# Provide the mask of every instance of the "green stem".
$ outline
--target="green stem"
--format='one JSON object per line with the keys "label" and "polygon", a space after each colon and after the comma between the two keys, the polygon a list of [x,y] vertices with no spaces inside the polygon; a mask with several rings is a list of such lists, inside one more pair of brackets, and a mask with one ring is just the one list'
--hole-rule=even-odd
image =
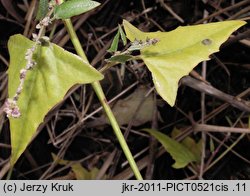
{"label": "green stem", "polygon": [[70,38],[76,51],[80,57],[84,60],[88,62],[88,60],[86,56],[84,51],[83,50],[79,40],[77,36],[71,21],[70,19],[65,19],[64,21],[63,19],[66,28],[70,36]]}
{"label": "green stem", "polygon": [[[114,115],[111,109],[108,104],[102,88],[99,82],[93,82],[95,83],[91,83],[91,84],[101,103],[114,131],[123,151],[134,173],[137,180],[143,180],[143,179],[138,168],[130,150],[122,133]],[[70,19],[65,19],[64,22],[71,39],[76,51],[81,58],[88,62],[87,58],[82,48],[79,40],[75,32],[72,24]]]}
{"label": "green stem", "polygon": [[143,179],[138,168],[130,150],[122,133],[114,115],[111,109],[108,104],[104,94],[101,86],[99,82],[96,82],[92,83],[92,87],[93,87],[103,107],[105,112],[109,119],[111,125],[124,153],[134,173],[137,180],[143,180]]}

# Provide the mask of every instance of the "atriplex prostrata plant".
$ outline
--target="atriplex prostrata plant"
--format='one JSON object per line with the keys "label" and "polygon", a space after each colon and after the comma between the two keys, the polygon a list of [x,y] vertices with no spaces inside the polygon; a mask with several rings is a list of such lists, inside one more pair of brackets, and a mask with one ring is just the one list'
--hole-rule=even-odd
{"label": "atriplex prostrata plant", "polygon": [[[13,166],[25,149],[31,140],[38,127],[43,121],[45,115],[52,107],[62,100],[69,88],[75,84],[80,83],[80,84],[91,83],[108,117],[129,162],[137,178],[142,179],[134,160],[129,150],[114,116],[108,105],[101,87],[98,81],[103,78],[103,75],[90,66],[79,41],[76,35],[69,18],[87,11],[99,5],[97,2],[87,0],[74,13],[74,6],[80,1],[76,0],[71,0],[64,3],[58,1],[52,1],[47,6],[46,1],[39,1],[44,2],[46,13],[41,14],[43,18],[39,24],[40,30],[34,42],[20,35],[15,35],[11,37],[8,44],[10,55],[10,64],[8,72],[9,82],[8,90],[9,94],[13,99],[7,100],[5,112],[8,112],[10,121],[12,152],[11,159],[11,166]],[[190,72],[196,65],[202,61],[209,59],[209,55],[218,51],[221,44],[226,41],[230,34],[246,22],[240,21],[231,21],[184,27],[180,27],[173,31],[169,32],[157,32],[145,33],[134,27],[128,22],[124,20],[123,24],[126,36],[119,25],[119,33],[114,39],[109,52],[116,52],[109,60],[109,65],[113,65],[122,61],[127,61],[134,58],[143,60],[152,74],[154,84],[158,93],[172,106],[174,105],[178,86],[179,79]],[[45,26],[52,20],[58,20],[63,19],[76,50],[78,54],[81,58],[64,50],[43,37]],[[117,52],[117,45],[120,35],[124,44],[126,43],[126,37],[131,41],[131,45],[125,52]],[[140,55],[135,57],[130,53],[134,50],[140,50]],[[29,67],[30,63],[33,67]]]}

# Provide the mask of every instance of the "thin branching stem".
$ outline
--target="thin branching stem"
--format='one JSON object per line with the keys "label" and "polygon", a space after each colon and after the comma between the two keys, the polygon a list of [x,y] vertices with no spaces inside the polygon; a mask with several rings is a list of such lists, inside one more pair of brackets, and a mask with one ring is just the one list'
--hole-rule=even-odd
{"label": "thin branching stem", "polygon": [[[91,83],[91,84],[100,101],[107,116],[108,117],[115,134],[127,159],[132,169],[137,180],[143,180],[143,179],[138,168],[130,150],[122,133],[115,117],[107,101],[102,88],[99,82],[97,82],[99,81]],[[84,60],[88,62],[88,60],[82,48],[79,40],[76,34],[70,19],[67,19],[63,20],[71,39],[76,51],[80,57]]]}

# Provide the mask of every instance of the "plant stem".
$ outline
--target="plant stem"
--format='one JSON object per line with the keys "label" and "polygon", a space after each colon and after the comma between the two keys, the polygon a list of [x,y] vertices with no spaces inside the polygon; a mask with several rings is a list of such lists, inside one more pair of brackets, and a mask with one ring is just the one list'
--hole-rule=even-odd
{"label": "plant stem", "polygon": [[[114,115],[111,109],[108,104],[102,88],[99,82],[99,81],[91,83],[91,84],[95,92],[99,99],[100,103],[101,103],[113,129],[119,142],[124,153],[134,173],[137,180],[143,180],[143,179],[138,168],[130,150],[122,133]],[[70,19],[63,20],[66,27],[76,51],[80,57],[84,60],[88,62],[88,60],[82,48],[79,40],[75,32],[72,24]]]}
{"label": "plant stem", "polygon": [[86,56],[84,51],[83,50],[79,40],[77,36],[71,21],[70,19],[67,19],[63,20],[63,21],[68,32],[70,36],[70,38],[76,51],[80,57],[84,60],[88,62],[88,60]]}

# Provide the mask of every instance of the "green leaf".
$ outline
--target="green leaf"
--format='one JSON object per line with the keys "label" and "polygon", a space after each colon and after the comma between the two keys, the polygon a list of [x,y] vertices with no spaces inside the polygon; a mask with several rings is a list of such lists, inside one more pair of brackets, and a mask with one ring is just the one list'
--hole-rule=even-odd
{"label": "green leaf", "polygon": [[[76,177],[76,180],[95,180],[97,176],[100,171],[99,169],[95,167],[93,168],[89,171],[83,167],[80,163],[76,163],[71,165],[72,170],[74,173]],[[107,177],[105,176],[102,178],[104,179]]]}
{"label": "green leaf", "polygon": [[106,60],[109,62],[113,62],[124,63],[129,60],[133,58],[133,56],[132,55],[124,54],[120,54],[113,56],[110,58]]}
{"label": "green leaf", "polygon": [[82,14],[95,8],[100,5],[100,3],[95,1],[89,0],[70,0],[65,2],[55,7],[54,13],[54,17],[57,19],[66,19]]}
{"label": "green leaf", "polygon": [[[12,167],[30,142],[38,127],[43,121],[44,117],[51,108],[59,102],[63,100],[64,96],[71,87],[76,84],[82,84],[89,83],[103,79],[102,75],[79,57],[52,43],[48,43],[48,46],[38,46],[33,57],[36,63],[37,63],[32,70],[27,73],[23,88],[23,90],[17,103],[20,109],[21,114],[21,118],[10,118],[11,142],[12,148],[11,163]],[[10,56],[10,64],[8,72],[8,78],[9,82],[8,87],[9,97],[13,97],[19,84],[19,73],[21,69],[25,67],[26,63],[25,56],[26,51],[34,45],[34,42],[33,42],[21,35],[14,35],[9,40],[8,45]]]}
{"label": "green leaf", "polygon": [[218,51],[221,44],[226,41],[231,33],[246,23],[243,21],[229,21],[182,27],[181,27],[169,32],[151,32],[147,33],[143,32],[131,25],[128,21],[124,20],[123,23],[127,38],[131,41],[139,40],[145,43],[149,40],[152,39],[158,40],[158,42],[147,46],[141,49],[141,57],[151,72],[156,89],[163,99],[168,102],[172,107],[175,103],[178,86],[178,81],[184,76],[188,74],[195,66],[201,62],[209,59],[209,55]]}
{"label": "green leaf", "polygon": [[[202,145],[201,147],[202,142],[201,141],[203,140],[198,140],[200,141],[196,143],[194,139],[188,136],[184,138],[180,143],[182,144],[194,154],[196,159],[195,161],[198,162],[200,162],[202,149]],[[181,134],[181,131],[178,129],[176,128],[175,127],[171,133],[171,137],[175,137],[180,134]]]}
{"label": "green leaf", "polygon": [[166,135],[156,130],[152,129],[145,129],[143,130],[149,133],[154,137],[162,144],[165,149],[172,157],[175,161],[175,163],[171,166],[178,169],[179,168],[183,168],[193,161],[196,161],[196,158],[194,154],[187,148],[182,144],[178,142]]}
{"label": "green leaf", "polygon": [[48,4],[48,0],[39,0],[38,10],[37,14],[36,19],[39,20],[43,19],[46,15],[47,14],[49,5]]}
{"label": "green leaf", "polygon": [[118,31],[115,36],[110,47],[107,51],[110,52],[116,52],[118,48],[118,46],[120,35],[119,31]]}
{"label": "green leaf", "polygon": [[123,40],[123,42],[124,47],[127,43],[127,39],[125,34],[123,30],[119,24],[118,26],[118,30],[121,36],[122,42]]}
{"label": "green leaf", "polygon": [[212,154],[215,150],[215,146],[212,138],[209,138],[209,139],[210,152],[212,152]]}
{"label": "green leaf", "polygon": [[[78,161],[72,161],[61,159],[58,158],[58,156],[52,153],[52,157],[54,161],[61,165],[71,165],[71,169],[72,171],[75,175],[76,180],[95,180],[97,176],[100,171],[99,169],[95,167],[93,168],[89,171],[82,166],[81,163],[76,162]],[[105,174],[102,179],[106,179],[107,177]]]}

